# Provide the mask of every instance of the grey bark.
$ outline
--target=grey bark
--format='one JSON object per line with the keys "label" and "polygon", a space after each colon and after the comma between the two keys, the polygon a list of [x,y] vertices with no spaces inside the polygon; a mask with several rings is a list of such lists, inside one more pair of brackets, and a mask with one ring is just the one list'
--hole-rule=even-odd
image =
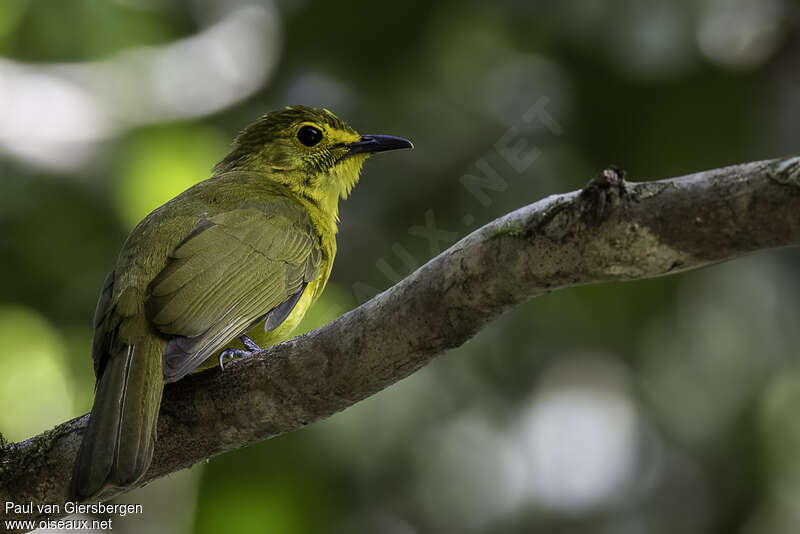
{"label": "grey bark", "polygon": [[[140,485],[219,454],[289,432],[336,413],[406,377],[449,349],[458,347],[503,312],[531,298],[562,288],[581,284],[639,279],[666,275],[711,264],[762,249],[800,245],[800,157],[749,163],[656,182],[629,183],[613,168],[605,171],[580,191],[549,197],[497,219],[457,242],[396,285],[324,327],[264,351],[255,357],[230,363],[222,373],[218,368],[188,376],[165,389],[158,425],[158,437],[153,464]],[[88,416],[84,415],[22,442],[6,444],[0,453],[0,502],[62,503],[73,463]]]}

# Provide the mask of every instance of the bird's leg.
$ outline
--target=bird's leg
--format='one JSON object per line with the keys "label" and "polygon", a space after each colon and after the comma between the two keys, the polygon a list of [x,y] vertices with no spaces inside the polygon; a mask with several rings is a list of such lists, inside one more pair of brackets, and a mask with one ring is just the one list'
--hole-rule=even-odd
{"label": "bird's leg", "polygon": [[261,347],[252,340],[246,335],[240,335],[240,339],[247,349],[247,350],[251,352],[256,352],[262,350]]}
{"label": "bird's leg", "polygon": [[246,350],[230,348],[222,352],[219,358],[219,363],[221,370],[224,370],[223,359],[226,358],[240,358],[252,356],[256,352],[262,350],[261,347],[252,340],[247,335],[241,335],[239,338],[246,348]]}

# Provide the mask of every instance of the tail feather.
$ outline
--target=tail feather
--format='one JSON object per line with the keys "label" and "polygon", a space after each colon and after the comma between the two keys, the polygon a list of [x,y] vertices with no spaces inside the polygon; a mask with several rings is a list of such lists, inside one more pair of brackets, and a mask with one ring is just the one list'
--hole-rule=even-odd
{"label": "tail feather", "polygon": [[75,464],[68,494],[69,500],[81,501],[101,497],[110,490],[130,486],[142,477],[151,464],[156,435],[156,424],[163,387],[160,347],[154,341],[145,338],[140,342],[125,346],[110,357],[99,381],[91,414]]}

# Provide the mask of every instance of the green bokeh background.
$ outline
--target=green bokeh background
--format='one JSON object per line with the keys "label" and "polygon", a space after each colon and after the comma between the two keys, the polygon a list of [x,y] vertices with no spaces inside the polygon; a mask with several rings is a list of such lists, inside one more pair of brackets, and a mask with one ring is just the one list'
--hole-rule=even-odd
{"label": "green bokeh background", "polygon": [[[141,50],[157,51],[198,33],[248,3],[270,16],[269,51],[255,49],[240,69],[272,61],[259,84],[218,109],[137,119],[137,108],[122,110],[77,163],[26,156],[32,137],[2,135],[13,121],[47,132],[49,121],[10,107],[0,113],[0,430],[9,441],[22,440],[92,407],[91,320],[99,288],[126,234],[141,216],[206,176],[239,130],[263,113],[292,103],[329,107],[361,132],[398,134],[414,140],[417,149],[369,160],[360,184],[341,208],[339,252],[328,289],[301,329],[318,327],[403,277],[456,239],[500,215],[551,194],[575,190],[610,163],[624,168],[632,180],[656,179],[745,161],[797,154],[800,131],[800,10],[792,1],[734,0],[395,2],[155,0],[6,0],[0,3],[0,89],[15,80],[3,70],[8,61],[32,71],[71,64],[99,65]],[[800,291],[798,250],[771,251],[674,277],[559,291],[512,310],[468,342],[409,378],[334,417],[289,435],[218,457],[126,495],[119,500],[144,504],[145,515],[114,518],[114,532],[422,533],[426,532],[693,533],[792,533],[800,529],[800,366]],[[507,135],[541,152],[521,173],[498,155],[496,144]],[[461,182],[489,164],[506,185],[476,197]],[[427,216],[452,239],[434,245],[417,235]],[[522,119],[526,111],[544,102],[558,129]],[[123,103],[126,86],[106,77],[99,99]],[[180,79],[181,70],[158,75]]]}

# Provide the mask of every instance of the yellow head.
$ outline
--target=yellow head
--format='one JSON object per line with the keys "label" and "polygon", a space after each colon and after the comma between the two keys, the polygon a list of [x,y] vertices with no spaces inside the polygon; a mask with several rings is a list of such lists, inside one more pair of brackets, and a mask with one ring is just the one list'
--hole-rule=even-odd
{"label": "yellow head", "polygon": [[270,179],[288,186],[300,196],[312,201],[325,211],[335,217],[338,212],[338,197],[345,198],[357,182],[363,163],[370,154],[382,151],[413,147],[412,142],[399,137],[380,135],[361,135],[329,111],[302,106],[293,106],[280,111],[269,113],[243,131],[237,138],[233,149],[214,169],[216,174],[237,170],[263,173]]}

